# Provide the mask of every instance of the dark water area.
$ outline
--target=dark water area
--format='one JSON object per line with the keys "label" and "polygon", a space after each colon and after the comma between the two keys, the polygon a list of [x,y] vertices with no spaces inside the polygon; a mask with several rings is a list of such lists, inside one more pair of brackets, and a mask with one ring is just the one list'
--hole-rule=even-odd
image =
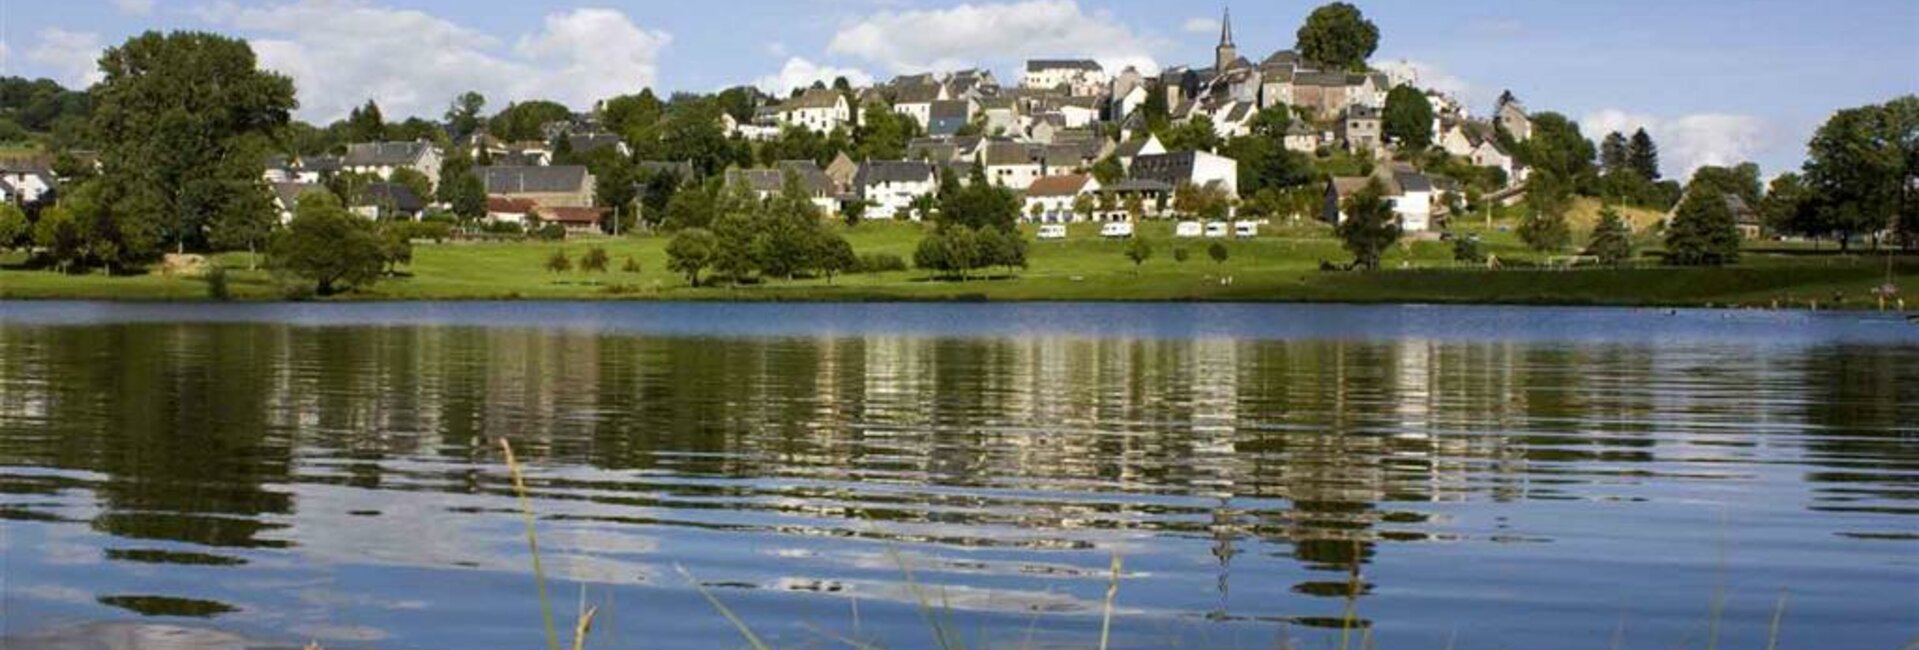
{"label": "dark water area", "polygon": [[187,647],[543,648],[539,603],[519,509],[496,439],[509,438],[526,465],[545,566],[563,626],[585,600],[601,608],[593,648],[737,648],[739,635],[681,574],[682,568],[777,647],[848,647],[846,637],[900,649],[935,645],[921,596],[973,647],[1094,647],[1116,554],[1124,563],[1113,613],[1114,648],[1335,648],[1349,618],[1380,648],[1502,648],[1620,647],[1762,647],[1783,592],[1782,648],[1897,648],[1919,637],[1919,327],[1884,315],[1608,309],[1240,305],[715,305],[542,303],[201,305],[0,302],[0,637],[8,648]]}

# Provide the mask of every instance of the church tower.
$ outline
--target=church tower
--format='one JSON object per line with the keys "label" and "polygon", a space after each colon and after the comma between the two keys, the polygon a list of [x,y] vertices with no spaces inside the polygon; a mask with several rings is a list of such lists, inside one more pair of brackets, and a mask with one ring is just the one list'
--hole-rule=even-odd
{"label": "church tower", "polygon": [[1236,62],[1238,58],[1236,46],[1233,41],[1231,21],[1230,8],[1226,8],[1222,23],[1221,40],[1216,49],[1216,59],[1215,72],[1223,74]]}

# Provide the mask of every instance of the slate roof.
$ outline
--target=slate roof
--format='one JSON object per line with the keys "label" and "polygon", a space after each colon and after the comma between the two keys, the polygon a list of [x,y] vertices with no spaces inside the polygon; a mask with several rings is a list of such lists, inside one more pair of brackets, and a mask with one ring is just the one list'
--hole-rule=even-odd
{"label": "slate roof", "polygon": [[931,102],[930,120],[948,120],[955,119],[964,121],[970,118],[971,108],[970,103],[964,100],[944,100]]}
{"label": "slate roof", "polygon": [[919,161],[869,161],[860,165],[853,184],[859,187],[865,187],[885,182],[904,183],[937,182],[937,169],[930,163]]}
{"label": "slate roof", "polygon": [[348,149],[343,162],[346,167],[394,167],[414,164],[432,145],[428,142],[380,142],[348,145]]}
{"label": "slate roof", "polygon": [[959,148],[955,143],[947,141],[924,139],[916,139],[908,143],[906,156],[910,159],[918,159],[938,161],[952,160],[959,158]]}
{"label": "slate roof", "polygon": [[1003,166],[1039,164],[1039,158],[1028,144],[1009,141],[991,141],[984,145],[979,155],[982,163],[987,166]]}
{"label": "slate roof", "polygon": [[633,164],[639,170],[650,174],[671,173],[678,175],[681,179],[693,179],[697,171],[691,162],[683,161],[638,161]]}
{"label": "slate roof", "polygon": [[317,184],[290,182],[271,183],[271,188],[283,207],[289,210],[296,208],[299,197],[308,191],[315,190],[325,190],[324,186]]}
{"label": "slate roof", "polygon": [[480,176],[488,194],[574,193],[584,191],[588,174],[587,167],[581,166],[497,166],[475,168],[474,173]]}
{"label": "slate roof", "polygon": [[383,182],[368,184],[364,190],[363,200],[359,202],[359,206],[375,206],[393,209],[403,213],[415,213],[425,209],[426,202],[405,185],[398,183]]}
{"label": "slate roof", "polygon": [[751,190],[761,193],[778,193],[784,188],[785,174],[790,170],[798,175],[802,183],[812,196],[827,196],[835,193],[835,185],[825,172],[812,161],[781,161],[778,167],[772,168],[742,169],[729,170],[726,175],[726,184],[731,185],[743,183]]}
{"label": "slate roof", "polygon": [[1145,146],[1151,142],[1152,138],[1149,137],[1145,138],[1136,138],[1123,143],[1119,145],[1116,151],[1116,155],[1125,158],[1132,158],[1138,156]]}
{"label": "slate roof", "polygon": [[786,111],[809,109],[828,109],[836,107],[841,96],[838,91],[828,88],[813,88],[805,91],[798,97],[789,100],[783,104],[781,110]]}
{"label": "slate roof", "polygon": [[912,84],[899,87],[896,92],[894,104],[896,105],[932,103],[940,99],[942,87],[934,84]]}
{"label": "slate roof", "polygon": [[1027,71],[1034,72],[1046,70],[1065,69],[1095,71],[1104,70],[1096,61],[1084,59],[1067,60],[1063,59],[1038,59],[1027,61]]}
{"label": "slate roof", "polygon": [[1146,180],[1153,180],[1176,186],[1181,183],[1191,181],[1198,154],[1191,151],[1137,156],[1130,167],[1130,176],[1135,179]]}

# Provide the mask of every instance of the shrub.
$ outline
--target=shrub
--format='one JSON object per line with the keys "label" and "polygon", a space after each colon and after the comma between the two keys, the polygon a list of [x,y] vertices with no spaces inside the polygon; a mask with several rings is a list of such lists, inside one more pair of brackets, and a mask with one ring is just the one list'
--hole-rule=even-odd
{"label": "shrub", "polygon": [[862,273],[879,273],[907,271],[908,265],[904,258],[898,255],[883,253],[860,255],[856,271]]}
{"label": "shrub", "polygon": [[1172,254],[1173,258],[1176,262],[1183,263],[1189,261],[1190,257],[1189,251],[1183,247],[1173,249]]}
{"label": "shrub", "polygon": [[205,276],[207,295],[209,299],[217,301],[227,301],[232,298],[230,290],[227,271],[223,265],[215,263],[208,268]]}
{"label": "shrub", "polygon": [[572,263],[563,249],[557,249],[547,259],[544,264],[545,269],[554,273],[564,273],[572,269]]}
{"label": "shrub", "polygon": [[641,266],[634,257],[627,256],[621,270],[624,274],[637,274],[641,273]]}
{"label": "shrub", "polygon": [[1482,263],[1487,258],[1481,249],[1479,240],[1475,237],[1467,236],[1458,236],[1453,241],[1453,257],[1456,262],[1475,263]]}
{"label": "shrub", "polygon": [[566,230],[562,225],[555,223],[544,225],[537,229],[534,234],[540,239],[550,241],[556,241],[565,239],[566,235]]}
{"label": "shrub", "polygon": [[607,269],[610,259],[604,248],[596,246],[591,248],[580,258],[579,267],[581,271],[593,273],[604,273]]}

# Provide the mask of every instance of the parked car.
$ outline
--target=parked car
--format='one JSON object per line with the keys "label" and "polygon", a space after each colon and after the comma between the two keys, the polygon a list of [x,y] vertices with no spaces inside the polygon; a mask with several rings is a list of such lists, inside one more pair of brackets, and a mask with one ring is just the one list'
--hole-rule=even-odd
{"label": "parked car", "polygon": [[1204,227],[1202,223],[1195,221],[1180,222],[1176,225],[1175,236],[1181,238],[1194,238],[1201,237],[1204,231]]}
{"label": "parked car", "polygon": [[1133,224],[1125,222],[1107,223],[1102,227],[1101,236],[1107,238],[1115,238],[1119,239],[1130,238],[1134,235],[1134,228]]}
{"label": "parked car", "polygon": [[1067,238],[1067,230],[1065,225],[1061,224],[1040,225],[1037,236],[1038,240],[1063,240]]}
{"label": "parked car", "polygon": [[1259,231],[1259,223],[1254,221],[1239,221],[1234,224],[1234,233],[1236,238],[1245,239],[1258,237]]}
{"label": "parked car", "polygon": [[1227,223],[1223,222],[1214,222],[1206,224],[1204,234],[1205,238],[1226,238],[1229,234],[1229,227]]}

